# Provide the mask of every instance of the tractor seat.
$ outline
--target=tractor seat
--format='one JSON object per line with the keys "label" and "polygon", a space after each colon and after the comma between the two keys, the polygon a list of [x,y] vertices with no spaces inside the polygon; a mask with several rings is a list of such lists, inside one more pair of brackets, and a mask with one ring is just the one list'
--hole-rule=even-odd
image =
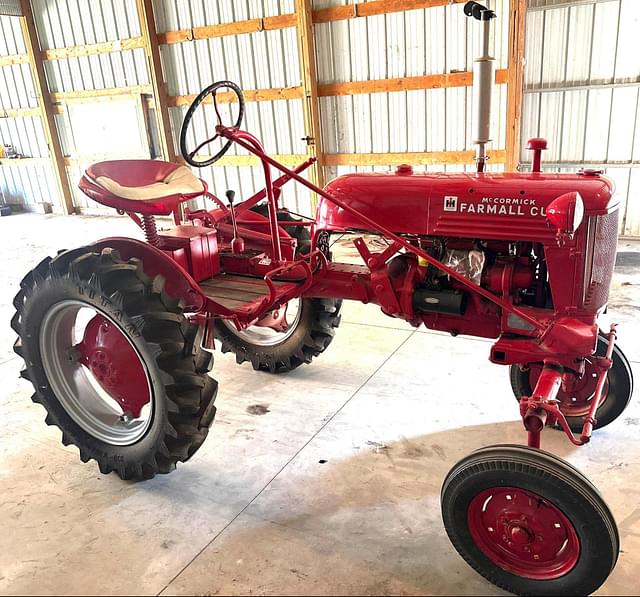
{"label": "tractor seat", "polygon": [[206,183],[195,176],[190,169],[185,166],[173,163],[155,160],[111,160],[97,163],[89,166],[78,186],[87,196],[104,205],[125,211],[151,215],[170,215],[180,202],[196,198],[207,191]]}

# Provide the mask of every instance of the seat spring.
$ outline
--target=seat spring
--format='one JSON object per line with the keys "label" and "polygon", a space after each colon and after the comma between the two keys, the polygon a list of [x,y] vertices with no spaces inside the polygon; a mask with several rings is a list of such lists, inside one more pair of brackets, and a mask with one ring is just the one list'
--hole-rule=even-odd
{"label": "seat spring", "polygon": [[145,234],[146,241],[151,245],[157,247],[160,245],[160,240],[158,236],[156,224],[154,216],[152,215],[145,214],[142,218],[143,229]]}

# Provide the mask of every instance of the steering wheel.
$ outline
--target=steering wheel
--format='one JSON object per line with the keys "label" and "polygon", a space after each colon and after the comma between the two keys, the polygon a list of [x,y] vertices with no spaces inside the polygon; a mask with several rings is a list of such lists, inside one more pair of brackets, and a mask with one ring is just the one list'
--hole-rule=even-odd
{"label": "steering wheel", "polygon": [[237,119],[233,127],[239,128],[244,115],[245,103],[243,95],[239,86],[233,82],[229,81],[218,81],[207,87],[194,99],[187,112],[183,121],[180,133],[180,150],[182,155],[186,162],[192,166],[200,168],[208,166],[214,163],[222,157],[228,150],[232,143],[231,138],[227,141],[219,152],[209,159],[202,161],[198,161],[193,158],[202,148],[211,143],[221,136],[218,132],[211,138],[201,143],[192,151],[187,151],[186,138],[188,129],[194,114],[202,102],[211,94],[218,122],[217,121],[216,129],[223,124],[218,105],[216,94],[221,89],[230,89],[235,95],[239,105],[239,110]]}

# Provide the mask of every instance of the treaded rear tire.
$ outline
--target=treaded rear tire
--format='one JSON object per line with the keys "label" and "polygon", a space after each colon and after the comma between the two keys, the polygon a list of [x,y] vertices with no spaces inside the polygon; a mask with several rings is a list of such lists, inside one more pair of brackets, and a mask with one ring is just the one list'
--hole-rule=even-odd
{"label": "treaded rear tire", "polygon": [[[42,405],[47,410],[46,423],[61,428],[63,445],[75,444],[78,448],[82,462],[95,459],[103,475],[114,471],[124,480],[148,479],[159,473],[169,473],[180,462],[190,459],[205,440],[216,411],[214,403],[217,392],[217,382],[207,375],[212,363],[212,355],[194,345],[199,328],[187,320],[178,302],[163,291],[164,280],[159,276],[151,278],[144,273],[140,259],[121,260],[116,251],[107,248],[98,253],[89,246],[60,253],[54,259],[46,258],[22,280],[20,290],[13,301],[16,311],[11,323],[18,336],[13,350],[25,360],[26,367],[20,374],[36,388],[31,400]],[[79,301],[119,322],[120,331],[135,346],[148,373],[153,403],[153,419],[144,436],[131,445],[118,446],[100,441],[85,430],[66,412],[50,386],[40,352],[40,328],[43,317],[52,306],[63,300]]]}
{"label": "treaded rear tire", "polygon": [[[341,320],[340,311],[343,301],[339,299],[317,299],[305,298],[300,300],[301,316],[294,333],[279,344],[271,346],[264,346],[252,343],[241,337],[221,321],[217,320],[215,326],[216,338],[220,341],[222,353],[234,352],[237,363],[241,364],[247,361],[251,363],[254,369],[274,373],[284,373],[292,370],[320,355],[329,345]],[[308,227],[303,226],[283,227],[288,234],[297,240],[296,254],[308,254],[311,248],[311,240]],[[299,221],[286,210],[282,210],[277,213],[278,221]],[[262,203],[250,209],[268,218],[268,203]]]}
{"label": "treaded rear tire", "polygon": [[301,313],[294,332],[279,344],[268,346],[254,344],[239,336],[221,321],[215,321],[216,338],[220,341],[222,353],[234,352],[236,356],[236,363],[241,364],[247,361],[251,363],[254,369],[274,373],[284,373],[292,370],[320,355],[331,343],[341,319],[340,312],[342,301],[337,299],[302,298],[300,302]]}

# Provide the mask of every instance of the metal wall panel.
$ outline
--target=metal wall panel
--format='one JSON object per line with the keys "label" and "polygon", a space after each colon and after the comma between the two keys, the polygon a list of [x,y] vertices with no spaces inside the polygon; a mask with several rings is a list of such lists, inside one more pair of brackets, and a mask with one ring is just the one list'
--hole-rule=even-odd
{"label": "metal wall panel", "polygon": [[575,0],[571,1],[530,0],[527,21],[526,59],[521,162],[526,163],[530,158],[523,146],[528,138],[542,136],[549,140],[549,149],[543,157],[547,170],[576,169],[580,167],[601,167],[615,182],[624,204],[620,230],[623,235],[640,235],[640,212],[634,203],[640,187],[638,183],[640,168],[640,65],[637,36],[640,29],[640,3],[636,0]]}
{"label": "metal wall panel", "polygon": [[[32,4],[42,50],[63,48],[138,37],[140,32],[135,0],[33,0]],[[49,86],[52,92],[86,90],[141,85],[149,83],[146,61],[143,48],[121,52],[48,61],[45,64]]]}
{"label": "metal wall panel", "polygon": [[[4,117],[3,111],[22,108],[36,108],[38,104],[29,64],[17,64],[8,66],[0,67],[0,141],[5,145],[11,145],[22,156],[43,159],[37,162],[31,161],[27,165],[14,161],[9,165],[0,165],[0,192],[6,201],[13,204],[28,206],[45,201],[57,205],[59,201],[57,187],[53,178],[44,131],[40,117]],[[25,54],[26,50],[19,19],[14,17],[0,16],[0,56],[7,56]]]}
{"label": "metal wall panel", "polygon": [[[479,53],[479,29],[464,16],[460,4],[317,24],[315,28],[319,83],[359,81],[447,73],[472,70],[473,60]],[[321,98],[321,113],[325,151],[329,153],[360,153],[447,151],[474,149],[471,138],[471,88],[450,88]],[[496,58],[496,68],[506,68],[508,55],[508,0],[498,0],[491,3],[498,15],[491,42],[491,51]],[[498,85],[495,90],[492,124],[493,148],[505,147],[506,85]],[[345,4],[341,1],[314,0],[314,8],[319,9]]]}
{"label": "metal wall panel", "polygon": [[[160,46],[169,95],[196,94],[212,82],[227,79],[236,82],[244,89],[300,86],[300,71],[295,27],[280,30],[268,31]],[[158,32],[163,32],[291,13],[295,10],[293,0],[246,1],[178,0],[155,0],[154,5]],[[262,140],[268,152],[282,154],[305,154],[306,149],[302,139],[305,135],[301,100],[280,100],[276,101],[247,103],[244,125]],[[223,198],[226,190],[233,189],[242,197],[247,197],[264,187],[261,168],[212,166],[198,172],[208,183],[213,193]],[[283,188],[283,203],[292,210],[309,214],[311,210],[310,197],[306,190],[290,184]],[[194,147],[196,138],[202,140],[213,135],[213,126],[216,121],[211,106],[204,106],[205,119],[194,120],[190,140]],[[170,108],[174,138],[177,138],[187,107]],[[245,153],[233,146],[227,155],[235,155]]]}
{"label": "metal wall panel", "polygon": [[[40,44],[43,50],[56,49],[127,39],[141,35],[135,0],[31,0]],[[149,76],[144,50],[140,48],[97,55],[66,58],[44,62],[50,92],[69,92],[132,86],[149,84]],[[74,205],[81,209],[108,210],[89,200],[77,190],[77,183],[87,163],[81,162],[82,168],[77,162],[66,168],[74,195]],[[75,158],[82,158],[76,154],[68,111],[55,117],[64,153]],[[95,154],[101,154],[101,148],[96,145]]]}

